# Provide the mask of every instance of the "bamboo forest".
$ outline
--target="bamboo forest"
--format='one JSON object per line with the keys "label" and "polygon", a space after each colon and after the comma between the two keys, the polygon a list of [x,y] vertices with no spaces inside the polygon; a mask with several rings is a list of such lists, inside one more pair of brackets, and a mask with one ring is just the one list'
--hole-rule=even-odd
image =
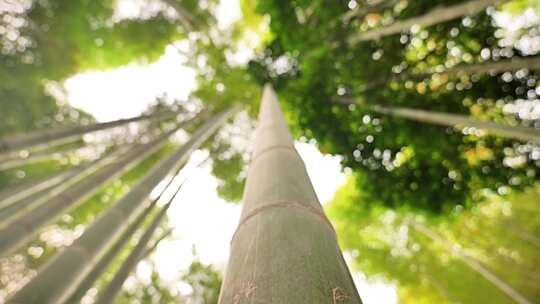
{"label": "bamboo forest", "polygon": [[0,0],[0,303],[33,304],[111,303],[264,304],[529,304],[540,303],[540,0]]}

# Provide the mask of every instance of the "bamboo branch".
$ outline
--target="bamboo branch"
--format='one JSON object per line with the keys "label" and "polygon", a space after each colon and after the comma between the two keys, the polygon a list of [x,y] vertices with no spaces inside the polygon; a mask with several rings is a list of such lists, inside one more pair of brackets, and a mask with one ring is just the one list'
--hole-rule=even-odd
{"label": "bamboo branch", "polygon": [[[461,129],[465,127],[473,127],[485,131],[490,134],[497,135],[503,137],[515,139],[523,141],[530,141],[536,143],[540,143],[540,129],[517,126],[513,126],[487,121],[482,121],[463,115],[446,113],[400,107],[388,107],[377,105],[366,106],[373,111],[381,114],[404,118],[421,122],[439,125],[454,127]],[[333,101],[348,105],[358,105],[354,98],[344,97],[337,97],[332,99]]]}
{"label": "bamboo branch", "polygon": [[125,125],[132,122],[136,122],[144,120],[163,120],[172,118],[178,114],[176,112],[161,112],[150,115],[144,115],[127,119],[122,119],[114,121],[80,126],[59,127],[57,128],[36,131],[4,138],[0,138],[0,155],[9,152],[22,149],[39,147],[44,145],[48,146],[54,144],[59,140],[65,140],[88,133],[120,126]]}
{"label": "bamboo branch", "polygon": [[514,289],[503,280],[497,276],[479,262],[465,253],[463,250],[456,246],[454,246],[427,227],[417,222],[412,222],[411,224],[414,229],[432,240],[444,246],[448,250],[453,253],[465,263],[469,268],[482,276],[518,304],[533,304],[517,291]]}
{"label": "bamboo branch", "polygon": [[497,5],[505,0],[472,0],[464,3],[457,4],[452,6],[437,8],[423,15],[411,18],[406,20],[398,21],[388,26],[360,33],[349,38],[348,42],[351,46],[363,41],[376,40],[386,36],[406,31],[415,26],[427,27],[462,17],[468,15],[473,15],[478,13],[490,6]]}

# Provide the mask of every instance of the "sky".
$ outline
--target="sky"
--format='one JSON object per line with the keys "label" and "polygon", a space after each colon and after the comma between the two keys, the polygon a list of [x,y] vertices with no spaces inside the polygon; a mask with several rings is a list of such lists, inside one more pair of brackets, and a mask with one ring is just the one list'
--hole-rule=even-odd
{"label": "sky", "polygon": [[[214,264],[218,270],[224,271],[229,253],[229,243],[240,217],[241,205],[228,203],[219,198],[216,191],[217,181],[211,174],[211,163],[196,166],[209,154],[205,151],[197,151],[192,156],[187,165],[176,178],[175,185],[185,180],[185,184],[168,212],[168,218],[174,230],[171,238],[166,239],[159,244],[152,258],[162,279],[171,284],[176,284],[181,292],[190,293],[185,284],[179,283],[178,278],[182,271],[187,269],[195,258],[206,264]],[[185,100],[196,86],[195,71],[183,65],[185,59],[174,47],[169,46],[159,60],[149,65],[132,64],[105,72],[87,72],[76,75],[66,80],[64,86],[67,92],[67,100],[70,104],[91,114],[99,121],[107,121],[140,115],[156,97],[165,95],[171,99]],[[342,173],[339,158],[328,155],[322,155],[313,144],[296,142],[295,146],[306,165],[308,172],[320,201],[324,203],[331,199],[336,189],[344,183],[346,176]],[[380,282],[368,283],[362,273],[354,273],[353,276],[364,303],[397,303],[397,296],[394,286]],[[229,26],[241,16],[238,0],[222,0],[216,11],[219,27],[223,29]],[[137,6],[142,0],[119,0],[116,18],[126,18],[136,16],[141,13]],[[136,273],[139,279],[149,278],[150,268],[148,264],[143,262],[138,265]],[[132,280],[125,282],[128,288]]]}

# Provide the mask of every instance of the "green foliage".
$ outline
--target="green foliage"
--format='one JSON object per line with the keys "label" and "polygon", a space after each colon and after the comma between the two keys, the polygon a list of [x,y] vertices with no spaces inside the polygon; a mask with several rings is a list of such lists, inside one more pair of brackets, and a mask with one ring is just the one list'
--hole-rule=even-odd
{"label": "green foliage", "polygon": [[122,292],[117,298],[115,303],[123,304],[138,303],[144,304],[159,303],[187,303],[179,298],[179,297],[171,292],[169,286],[163,283],[159,275],[156,271],[153,271],[151,275],[151,284],[148,286],[142,282],[138,281],[136,283],[136,287],[130,292]]}
{"label": "green foliage", "polygon": [[242,198],[245,182],[245,178],[241,178],[241,172],[244,166],[244,162],[241,155],[236,154],[227,159],[222,159],[218,158],[213,160],[212,174],[219,180],[217,191],[219,196],[229,202],[239,202]]}
{"label": "green foliage", "polygon": [[191,302],[189,303],[217,303],[218,301],[222,279],[220,274],[210,265],[205,265],[198,261],[194,261],[190,266],[186,274],[184,274],[182,278],[186,283],[190,285],[193,291],[189,298]]}
{"label": "green foliage", "polygon": [[[519,49],[500,48],[491,17],[484,13],[381,39],[353,45],[346,43],[348,36],[371,28],[421,15],[441,5],[448,5],[462,1],[417,1],[398,4],[390,9],[369,15],[349,23],[342,23],[336,17],[348,12],[347,1],[324,2],[320,1],[259,1],[258,12],[270,15],[274,39],[260,56],[250,63],[250,71],[260,83],[271,81],[278,91],[295,135],[315,139],[322,152],[343,156],[342,164],[357,173],[358,187],[362,189],[366,204],[381,204],[394,207],[408,206],[435,212],[443,212],[460,205],[471,206],[485,198],[481,194],[484,189],[503,192],[507,189],[521,190],[538,180],[539,161],[529,153],[521,153],[526,145],[498,137],[466,135],[457,130],[373,113],[369,109],[370,105],[400,106],[442,112],[463,114],[508,124],[532,126],[533,122],[503,112],[504,105],[522,99],[534,99],[537,95],[525,93],[538,85],[537,76],[532,72],[514,75],[509,79],[500,75],[463,75],[452,77],[436,75],[418,79],[410,76],[432,69],[521,56]],[[360,101],[359,105],[347,107],[332,101],[338,96],[356,96]],[[509,158],[517,155],[525,161],[518,166],[505,165]],[[486,51],[490,51],[491,59],[484,58]],[[405,152],[412,154],[403,161]]]}
{"label": "green foliage", "polygon": [[341,246],[352,255],[353,268],[364,273],[371,280],[382,280],[396,284],[400,303],[474,303],[478,302],[501,303],[513,303],[509,298],[455,255],[445,246],[428,238],[414,229],[409,223],[413,221],[427,221],[425,225],[455,246],[459,246],[469,257],[478,261],[498,277],[531,300],[537,299],[540,289],[534,284],[530,284],[530,280],[538,275],[538,266],[537,245],[525,238],[523,234],[534,234],[540,231],[540,222],[537,217],[528,214],[527,208],[535,208],[540,189],[536,188],[519,195],[513,195],[508,200],[496,195],[491,195],[489,200],[469,210],[457,210],[449,217],[434,216],[428,212],[423,215],[403,209],[394,210],[379,206],[370,208],[363,203],[363,191],[357,189],[354,177],[350,177],[346,184],[336,192],[334,199],[326,207],[326,211],[335,225]]}

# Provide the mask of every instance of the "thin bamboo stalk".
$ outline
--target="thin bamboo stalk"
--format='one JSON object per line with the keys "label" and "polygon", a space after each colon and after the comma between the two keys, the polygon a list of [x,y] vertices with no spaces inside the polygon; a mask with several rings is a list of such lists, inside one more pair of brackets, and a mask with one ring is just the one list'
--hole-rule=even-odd
{"label": "thin bamboo stalk", "polygon": [[55,149],[60,146],[76,143],[76,142],[81,140],[81,136],[74,136],[56,140],[52,142],[32,147],[26,149],[8,152],[0,152],[0,162],[4,162],[4,161],[16,158],[20,158],[21,152],[28,152],[29,154],[36,153],[40,153],[44,152],[48,150],[49,151]]}
{"label": "thin bamboo stalk", "polygon": [[79,239],[75,240],[73,244],[58,254],[25,286],[10,299],[10,303],[21,303],[30,304],[34,303],[47,304],[53,304],[64,303],[78,285],[95,266],[112,245],[125,231],[133,221],[145,208],[146,198],[158,183],[171,172],[181,167],[192,153],[196,149],[218,129],[233,113],[237,112],[238,108],[236,107],[229,111],[220,113],[209,120],[192,136],[190,140],[174,153],[160,162],[126,195],[92,224]]}
{"label": "thin bamboo stalk", "polygon": [[[83,179],[89,176],[100,168],[110,163],[129,150],[129,146],[106,155],[88,163],[80,165],[40,183],[16,193],[0,201],[0,215],[7,207],[11,214],[28,211],[46,202],[46,201],[68,189],[73,185]],[[7,225],[5,221],[0,227]],[[38,191],[40,195],[34,196]],[[0,223],[4,218],[0,217]],[[30,197],[34,197],[32,200]]]}
{"label": "thin bamboo stalk", "polygon": [[[72,295],[70,295],[66,303],[79,303],[80,300],[92,286],[97,279],[99,278],[109,265],[120,252],[128,242],[135,232],[137,230],[141,227],[145,220],[153,210],[155,206],[172,183],[179,172],[178,170],[157,197],[151,201],[150,205],[139,215],[122,235],[99,261],[92,270],[85,277],[77,287]],[[161,238],[156,241],[155,246],[163,239]],[[150,253],[148,251],[142,256],[145,256]],[[147,249],[151,251],[152,249]]]}
{"label": "thin bamboo stalk", "polygon": [[415,25],[423,27],[427,27],[462,17],[468,15],[474,15],[486,9],[487,7],[495,5],[504,1],[505,0],[473,0],[446,7],[441,7],[434,9],[423,15],[411,18],[406,20],[398,21],[390,25],[351,36],[348,40],[349,45],[353,45],[363,41],[376,40],[386,36],[406,31]]}
{"label": "thin bamboo stalk", "polygon": [[414,229],[430,239],[442,245],[457,256],[464,263],[472,270],[479,274],[514,301],[520,304],[532,304],[532,302],[530,301],[521,294],[502,279],[497,276],[475,259],[469,256],[458,247],[453,245],[424,225],[417,222],[411,222],[412,226]]}
{"label": "thin bamboo stalk", "polygon": [[404,108],[392,107],[373,106],[372,109],[377,112],[410,119],[422,122],[447,126],[451,126],[460,128],[467,127],[472,127],[483,130],[491,134],[509,138],[540,143],[540,129],[505,125],[493,122],[476,120],[463,115]]}
{"label": "thin bamboo stalk", "polygon": [[492,73],[496,74],[509,71],[516,71],[521,69],[534,70],[540,70],[540,56],[517,57],[496,61],[489,61],[473,64],[461,64],[448,69],[445,69],[439,72],[435,69],[430,70],[426,73],[415,74],[411,75],[416,78],[423,76],[430,76],[436,74],[443,76],[467,75]]}
{"label": "thin bamboo stalk", "polygon": [[[77,167],[66,176],[58,183],[40,191],[35,192],[23,199],[11,203],[0,210],[0,231],[19,219],[27,216],[36,209],[48,210],[52,214],[54,208],[58,201],[62,201],[66,199],[65,193],[70,196],[75,201],[77,197],[70,194],[81,195],[85,195],[86,191],[94,191],[97,189],[78,187],[77,183],[81,183],[82,180],[89,178],[98,178],[92,175],[100,170],[104,170],[120,157],[127,155],[122,152],[128,151],[130,147],[128,146],[91,162]],[[71,187],[76,187],[73,191]],[[0,245],[2,239],[0,235]],[[79,190],[78,194],[75,189]],[[77,202],[72,203],[77,204]]]}
{"label": "thin bamboo stalk", "polygon": [[88,178],[83,179],[79,182],[66,189],[59,189],[59,187],[52,190],[59,194],[51,199],[44,202],[37,206],[31,205],[23,211],[18,211],[16,216],[14,217],[0,228],[0,256],[4,256],[12,252],[30,240],[41,227],[65,211],[74,208],[97,192],[104,184],[120,176],[135,166],[141,160],[147,157],[159,149],[167,142],[168,138],[188,122],[188,120],[178,124],[171,130],[161,135],[149,143],[139,145],[125,154],[122,158],[115,161],[99,169]]}
{"label": "thin bamboo stalk", "polygon": [[532,70],[540,70],[540,57],[536,56],[530,56],[526,57],[516,57],[509,59],[505,59],[497,61],[489,61],[472,64],[462,64],[446,69],[433,68],[424,72],[414,73],[404,73],[387,77],[383,79],[373,80],[362,87],[362,92],[365,92],[373,90],[392,81],[404,82],[408,80],[419,80],[437,75],[440,77],[447,77],[467,75],[497,74],[505,72],[512,72],[523,69]]}
{"label": "thin bamboo stalk", "polygon": [[177,189],[173,195],[166,204],[155,217],[150,225],[131,252],[108,285],[100,294],[95,303],[100,304],[110,304],[114,302],[120,291],[124,282],[141,259],[154,233],[165,216],[167,211],[173,202],[183,185],[183,182]]}
{"label": "thin bamboo stalk", "polygon": [[163,240],[171,235],[173,235],[172,234],[174,230],[173,228],[170,228],[165,232],[156,240],[152,246],[148,247],[145,251],[141,256],[140,260],[142,260],[149,256],[158,246]]}
{"label": "thin bamboo stalk", "polygon": [[57,159],[63,157],[65,157],[80,147],[80,145],[75,147],[73,146],[66,147],[55,151],[48,151],[48,150],[32,153],[25,157],[16,156],[14,157],[7,157],[0,161],[0,171],[7,170],[26,165],[28,165],[40,162],[47,160]]}
{"label": "thin bamboo stalk", "polygon": [[[497,135],[503,137],[515,139],[523,141],[531,141],[535,143],[540,143],[540,129],[517,126],[513,126],[487,121],[482,121],[463,115],[446,113],[399,107],[387,107],[379,105],[366,106],[371,110],[381,114],[404,118],[421,122],[433,124],[460,128],[471,127],[482,130],[490,134]],[[363,105],[356,103],[354,99],[350,98],[341,97],[333,99],[337,102],[350,105]]]}
{"label": "thin bamboo stalk", "polygon": [[10,185],[0,192],[0,209],[1,209],[15,202],[25,198],[35,193],[48,188],[56,184],[62,180],[64,176],[68,174],[72,170],[75,168],[68,168],[70,169],[65,169],[54,174],[49,176],[41,177],[22,182],[12,185]]}
{"label": "thin bamboo stalk", "polygon": [[44,145],[48,146],[53,144],[59,140],[66,140],[66,139],[92,132],[116,127],[130,123],[145,120],[160,120],[172,118],[178,114],[174,112],[161,112],[150,115],[144,115],[127,119],[122,119],[114,121],[80,126],[68,127],[62,127],[26,133],[0,139],[0,154],[8,153],[16,150],[39,147]]}

